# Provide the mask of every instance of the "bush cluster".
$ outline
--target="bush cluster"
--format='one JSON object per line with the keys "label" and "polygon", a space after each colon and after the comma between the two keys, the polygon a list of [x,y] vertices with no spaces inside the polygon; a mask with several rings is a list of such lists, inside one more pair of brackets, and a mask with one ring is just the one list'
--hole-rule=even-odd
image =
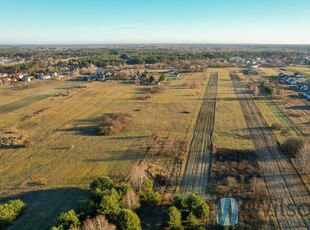
{"label": "bush cluster", "polygon": [[19,200],[12,200],[5,204],[1,205],[0,206],[0,228],[1,228],[13,222],[16,218],[22,214],[25,208],[25,204],[21,200],[17,199]]}
{"label": "bush cluster", "polygon": [[198,197],[194,194],[192,194],[185,198],[181,197],[180,195],[176,195],[174,198],[173,206],[169,208],[168,215],[168,226],[172,229],[179,230],[184,229],[183,225],[190,227],[197,227],[203,224],[203,222],[207,220],[210,214],[210,210],[209,207],[202,198]]}
{"label": "bush cluster", "polygon": [[286,153],[287,153],[289,157],[294,158],[295,158],[297,154],[303,146],[304,144],[304,140],[298,137],[288,137],[284,142],[282,145],[282,147]]}
{"label": "bush cluster", "polygon": [[153,86],[150,90],[150,93],[161,93],[165,91],[165,87],[162,85],[157,85]]}
{"label": "bush cluster", "polygon": [[119,112],[117,113],[109,114],[105,116],[104,115],[103,121],[100,122],[98,128],[98,134],[101,135],[112,135],[122,130],[132,118],[133,117],[131,113],[127,112]]}
{"label": "bush cluster", "polygon": [[81,207],[78,214],[73,210],[60,214],[56,220],[55,226],[51,229],[56,230],[68,230],[73,228],[80,229],[85,229],[84,226],[91,226],[93,222],[99,221],[107,226],[110,226],[113,230],[117,225],[117,229],[136,230],[142,229],[141,228],[140,220],[136,213],[128,208],[136,209],[140,206],[138,198],[130,185],[126,184],[119,187],[115,186],[113,182],[109,177],[103,176],[93,180],[90,185],[90,197],[89,202],[85,207]]}

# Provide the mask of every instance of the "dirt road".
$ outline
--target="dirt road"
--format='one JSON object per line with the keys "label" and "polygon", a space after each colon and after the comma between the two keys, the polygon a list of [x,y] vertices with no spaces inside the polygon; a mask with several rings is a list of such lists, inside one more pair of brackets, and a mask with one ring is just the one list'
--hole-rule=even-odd
{"label": "dirt road", "polygon": [[186,194],[189,193],[194,192],[197,194],[205,194],[207,190],[211,169],[212,149],[212,141],[211,141],[214,124],[215,110],[216,102],[216,98],[218,79],[218,73],[213,72],[210,77],[204,97],[204,101],[200,110],[197,120],[192,140],[190,147],[189,154],[182,180],[180,186],[180,193]]}
{"label": "dirt road", "polygon": [[231,75],[234,86],[235,92],[238,96],[244,115],[250,133],[258,155],[258,158],[262,167],[264,177],[272,204],[275,211],[278,223],[281,229],[310,229],[310,217],[309,219],[310,197],[309,192],[307,188],[289,158],[279,149],[276,137],[275,136],[254,102],[247,87],[241,83],[238,77]]}

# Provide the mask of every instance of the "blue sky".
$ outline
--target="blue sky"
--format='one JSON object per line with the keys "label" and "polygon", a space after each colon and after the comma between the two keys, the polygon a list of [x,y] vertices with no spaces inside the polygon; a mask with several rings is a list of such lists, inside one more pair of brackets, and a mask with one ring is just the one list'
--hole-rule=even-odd
{"label": "blue sky", "polygon": [[310,0],[304,0],[177,0],[74,0],[0,0],[0,44],[93,44],[116,43],[254,43],[297,44],[310,44]]}

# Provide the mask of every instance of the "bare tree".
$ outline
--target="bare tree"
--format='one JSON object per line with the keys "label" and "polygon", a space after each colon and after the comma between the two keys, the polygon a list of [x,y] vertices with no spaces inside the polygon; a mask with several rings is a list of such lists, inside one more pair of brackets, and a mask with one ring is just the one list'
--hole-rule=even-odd
{"label": "bare tree", "polygon": [[134,164],[132,167],[130,174],[130,181],[133,187],[137,190],[141,190],[143,186],[145,183],[147,176],[146,177],[145,167],[143,166],[139,166],[138,164]]}
{"label": "bare tree", "polygon": [[296,158],[298,163],[302,169],[303,174],[304,173],[308,173],[310,170],[310,145],[309,143],[305,143],[302,148],[301,148],[297,154]]}
{"label": "bare tree", "polygon": [[139,198],[136,194],[134,190],[130,189],[132,190],[127,191],[127,192],[124,197],[125,207],[129,209],[134,210],[140,207],[140,203]]}
{"label": "bare tree", "polygon": [[117,228],[114,225],[110,224],[109,223],[106,219],[104,215],[99,215],[91,219],[86,219],[83,224],[82,229],[83,230],[114,230]]}

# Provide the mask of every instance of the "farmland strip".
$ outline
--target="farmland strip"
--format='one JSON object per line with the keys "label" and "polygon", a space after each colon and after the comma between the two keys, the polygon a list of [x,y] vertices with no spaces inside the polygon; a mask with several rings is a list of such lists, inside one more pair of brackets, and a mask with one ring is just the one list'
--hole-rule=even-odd
{"label": "farmland strip", "polygon": [[207,192],[207,188],[209,180],[211,168],[212,150],[212,134],[214,126],[214,122],[216,102],[216,98],[218,78],[218,73],[212,72],[204,96],[204,100],[198,116],[192,140],[190,147],[188,159],[186,165],[184,174],[180,186],[180,192],[184,194],[192,192],[199,194],[204,194]]}
{"label": "farmland strip", "polygon": [[[246,86],[242,84],[237,76],[231,74],[230,76],[233,82],[235,91],[239,98],[239,101],[243,111],[245,119],[258,155],[262,168],[265,180],[272,204],[275,211],[278,223],[281,229],[309,229],[310,227],[309,211],[310,199],[309,192],[295,168],[287,157],[278,147],[276,137],[270,129],[267,123],[257,107],[251,96],[249,91]],[[293,211],[287,209],[291,208]]]}

